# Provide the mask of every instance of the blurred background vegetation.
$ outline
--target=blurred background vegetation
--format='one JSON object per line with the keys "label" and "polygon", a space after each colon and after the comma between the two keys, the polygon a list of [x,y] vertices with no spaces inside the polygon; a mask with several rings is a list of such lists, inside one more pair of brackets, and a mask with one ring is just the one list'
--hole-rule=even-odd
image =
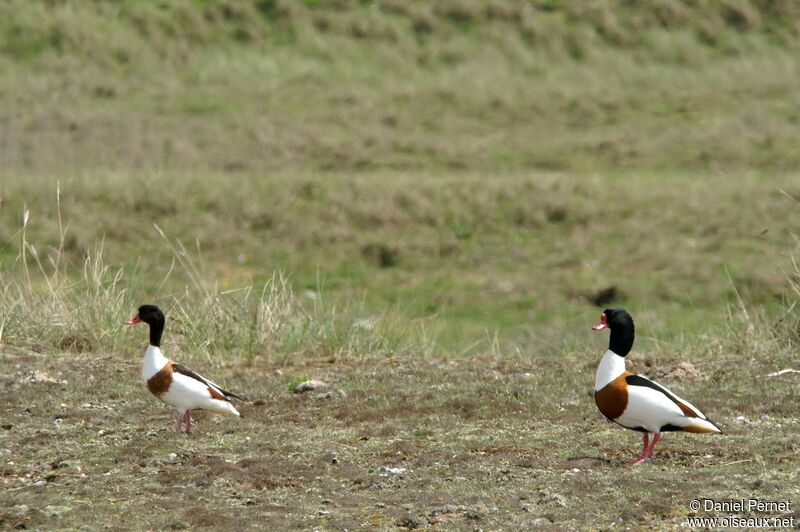
{"label": "blurred background vegetation", "polygon": [[3,164],[8,168],[39,170],[134,169],[260,172],[288,169],[341,171],[434,169],[487,171],[512,170],[693,169],[697,170],[794,169],[800,157],[796,142],[800,120],[797,34],[800,27],[800,5],[789,0],[655,1],[458,0],[426,1],[289,0],[134,2],[98,1],[8,1],[0,5],[0,46],[3,72]]}
{"label": "blurred background vegetation", "polygon": [[604,305],[626,305],[653,336],[682,346],[726,321],[730,307],[741,299],[780,315],[784,306],[798,217],[800,144],[800,4],[789,0],[518,1],[288,0],[146,2],[13,0],[0,3],[0,268],[6,280],[19,275],[22,248],[34,246],[24,259],[48,271],[63,263],[77,279],[87,254],[101,249],[107,263],[136,276],[135,297],[158,301],[181,291],[188,274],[175,264],[175,239],[200,258],[200,276],[224,289],[263,284],[282,270],[297,294],[312,302],[324,297],[364,318],[388,311],[418,321],[447,349],[462,353],[495,338],[544,354],[587,339],[580,333]]}

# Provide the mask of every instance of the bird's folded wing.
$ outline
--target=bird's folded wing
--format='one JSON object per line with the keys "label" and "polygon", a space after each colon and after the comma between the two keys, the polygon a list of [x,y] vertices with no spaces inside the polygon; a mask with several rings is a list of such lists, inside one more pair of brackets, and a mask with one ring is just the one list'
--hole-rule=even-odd
{"label": "bird's folded wing", "polygon": [[177,363],[173,363],[173,371],[180,374],[198,381],[204,384],[212,390],[212,394],[212,396],[216,395],[213,392],[214,390],[222,397],[215,397],[216,399],[220,399],[228,401],[232,398],[243,400],[243,398],[224,389],[212,381],[205,378],[184,365]]}
{"label": "bird's folded wing", "polygon": [[682,411],[685,416],[692,417],[698,417],[705,420],[707,418],[702,412],[687,401],[679,397],[664,387],[643,376],[634,374],[626,377],[626,382],[628,386],[643,387],[649,388],[658,392],[678,407]]}

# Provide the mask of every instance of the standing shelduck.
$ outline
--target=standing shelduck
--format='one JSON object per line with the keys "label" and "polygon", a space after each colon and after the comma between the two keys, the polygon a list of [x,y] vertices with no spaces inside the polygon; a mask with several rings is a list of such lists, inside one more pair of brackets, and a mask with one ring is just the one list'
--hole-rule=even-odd
{"label": "standing shelduck", "polygon": [[592,330],[610,329],[609,349],[603,357],[597,370],[594,395],[597,406],[604,416],[626,428],[644,433],[643,438],[644,446],[641,455],[632,463],[639,464],[653,458],[653,448],[660,439],[662,432],[675,431],[702,433],[722,433],[721,429],[707,418],[700,410],[662,386],[643,376],[626,371],[624,358],[631,350],[634,340],[634,322],[629,313],[622,308],[605,309],[599,322]]}
{"label": "standing shelduck", "polygon": [[176,432],[181,434],[183,422],[186,427],[186,433],[192,433],[191,410],[200,409],[240,416],[239,412],[230,402],[230,398],[243,399],[238,396],[225,390],[218,385],[188,368],[165,357],[159,347],[165,323],[165,315],[156,305],[141,305],[135,317],[125,322],[128,326],[146,322],[150,328],[150,341],[146,351],[142,368],[142,379],[152,394],[177,409],[177,421]]}

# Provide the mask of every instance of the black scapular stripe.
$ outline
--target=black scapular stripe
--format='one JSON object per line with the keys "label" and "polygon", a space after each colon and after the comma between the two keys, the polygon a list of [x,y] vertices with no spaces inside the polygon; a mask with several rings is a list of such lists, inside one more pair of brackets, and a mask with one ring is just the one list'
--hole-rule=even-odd
{"label": "black scapular stripe", "polygon": [[235,399],[244,400],[243,398],[222,388],[214,383],[206,379],[197,373],[182,364],[177,363],[173,363],[173,371],[194,379],[201,382],[207,386],[212,387],[220,391],[224,395],[226,399],[235,398]]}

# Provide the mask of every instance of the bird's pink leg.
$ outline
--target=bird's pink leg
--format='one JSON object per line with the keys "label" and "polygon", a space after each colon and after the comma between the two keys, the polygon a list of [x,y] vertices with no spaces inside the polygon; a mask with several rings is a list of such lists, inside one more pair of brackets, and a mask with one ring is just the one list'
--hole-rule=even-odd
{"label": "bird's pink leg", "polygon": [[633,462],[633,466],[639,464],[649,459],[648,451],[649,449],[649,433],[644,433],[643,438],[643,448],[642,452],[638,458]]}
{"label": "bird's pink leg", "polygon": [[653,458],[653,450],[655,445],[659,442],[661,437],[659,433],[655,433],[648,450],[648,454],[647,458],[648,460]]}
{"label": "bird's pink leg", "polygon": [[186,415],[185,413],[186,428],[186,432],[187,434],[191,434],[192,429],[192,425],[190,411],[187,410]]}
{"label": "bird's pink leg", "polygon": [[180,434],[182,431],[182,415],[176,412],[176,418],[177,422],[176,427],[176,433]]}

